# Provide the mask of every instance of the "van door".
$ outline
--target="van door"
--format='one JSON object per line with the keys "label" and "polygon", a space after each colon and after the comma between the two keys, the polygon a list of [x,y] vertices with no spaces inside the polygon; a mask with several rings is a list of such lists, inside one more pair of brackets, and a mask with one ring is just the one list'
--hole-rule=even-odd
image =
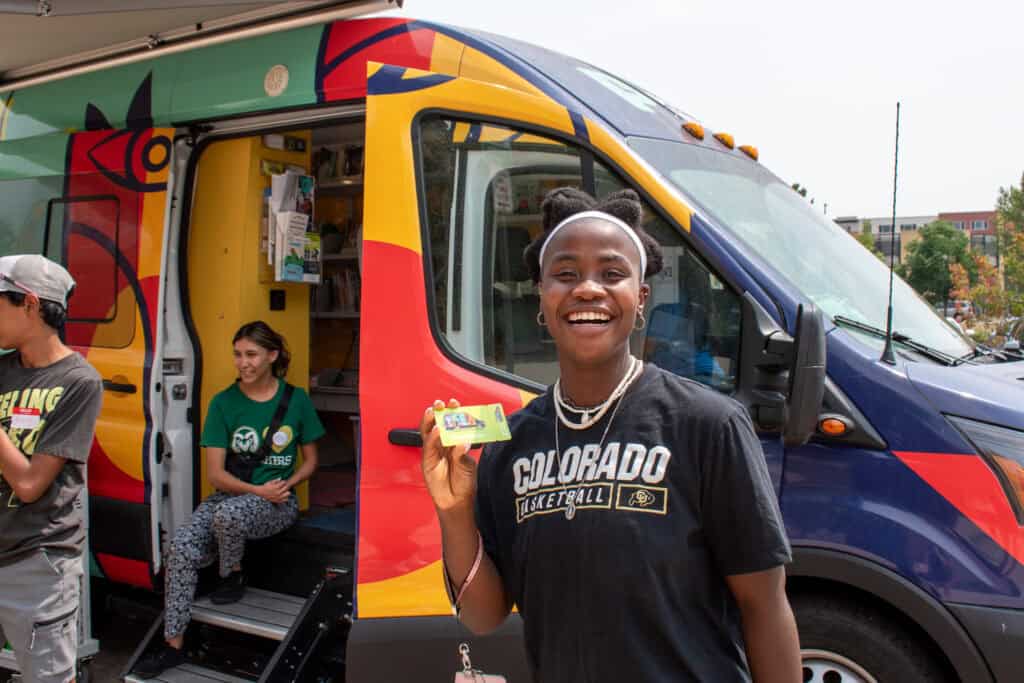
{"label": "van door", "polygon": [[142,127],[122,130],[98,129],[69,136],[63,194],[47,202],[44,253],[67,266],[78,286],[69,303],[66,342],[84,355],[103,377],[104,396],[89,465],[91,549],[98,568],[110,580],[151,588],[153,573],[159,569],[159,499],[162,489],[157,463],[160,428],[154,416],[161,388],[153,370],[159,371],[160,304],[161,276],[173,129]]}
{"label": "van door", "polygon": [[[692,263],[697,270],[685,269],[708,297],[719,297],[723,319],[739,312],[739,301],[707,268],[681,235],[689,229],[690,209],[632,156],[619,139],[553,100],[463,78],[374,63],[368,64],[360,374],[361,449],[358,486],[358,532],[355,615],[348,656],[348,680],[396,680],[451,675],[460,638],[471,643],[474,665],[517,681],[529,679],[515,617],[493,637],[472,639],[455,623],[442,586],[441,541],[433,505],[421,481],[418,423],[432,399],[457,397],[465,404],[501,402],[508,413],[521,407],[558,375],[554,346],[536,323],[538,294],[522,264],[521,251],[540,231],[539,197],[549,188],[570,184],[600,195],[629,183],[658,204],[648,228],[669,247],[674,265],[655,289],[653,303],[663,304],[662,330],[682,329],[692,301],[683,298],[680,268]],[[723,346],[706,372],[725,386],[735,377],[738,331],[731,351]],[[644,356],[649,334],[637,332],[633,352]],[[709,331],[687,328],[689,342]]]}

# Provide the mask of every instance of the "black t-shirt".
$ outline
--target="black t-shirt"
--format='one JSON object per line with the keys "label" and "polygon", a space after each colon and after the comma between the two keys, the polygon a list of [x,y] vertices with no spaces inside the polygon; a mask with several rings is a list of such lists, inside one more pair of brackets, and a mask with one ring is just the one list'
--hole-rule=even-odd
{"label": "black t-shirt", "polygon": [[[790,561],[790,550],[760,444],[743,406],[702,385],[648,364],[621,400],[616,414],[581,432],[559,425],[560,456],[555,453],[554,434],[556,419],[550,390],[510,418],[512,441],[488,445],[480,459],[476,515],[486,549],[523,618],[528,657],[537,682],[618,681],[661,683],[669,681],[749,681],[739,614],[724,576],[774,568]],[[565,514],[567,496],[572,494],[577,511],[570,521]],[[612,423],[602,446],[598,444],[610,418]]]}

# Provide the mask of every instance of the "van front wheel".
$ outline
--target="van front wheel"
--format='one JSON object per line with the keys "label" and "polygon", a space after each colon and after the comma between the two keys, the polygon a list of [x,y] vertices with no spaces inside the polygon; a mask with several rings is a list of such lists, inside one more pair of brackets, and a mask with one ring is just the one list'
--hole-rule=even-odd
{"label": "van front wheel", "polygon": [[949,678],[936,662],[933,654],[898,622],[870,606],[820,595],[794,596],[792,604],[800,636],[804,683],[885,683],[903,681],[947,682]]}

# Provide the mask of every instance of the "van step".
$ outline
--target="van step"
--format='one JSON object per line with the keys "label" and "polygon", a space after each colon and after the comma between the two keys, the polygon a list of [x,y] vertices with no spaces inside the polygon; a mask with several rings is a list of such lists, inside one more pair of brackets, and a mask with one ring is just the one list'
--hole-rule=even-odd
{"label": "van step", "polygon": [[207,598],[198,599],[193,606],[193,620],[229,630],[246,633],[265,638],[280,641],[284,639],[304,604],[304,599],[288,595],[248,587],[241,601],[226,605],[215,605]]}
{"label": "van step", "polygon": [[142,678],[137,674],[129,674],[123,680],[127,683],[251,683],[251,679],[240,678],[232,675],[190,664],[183,664],[167,670],[155,678]]}

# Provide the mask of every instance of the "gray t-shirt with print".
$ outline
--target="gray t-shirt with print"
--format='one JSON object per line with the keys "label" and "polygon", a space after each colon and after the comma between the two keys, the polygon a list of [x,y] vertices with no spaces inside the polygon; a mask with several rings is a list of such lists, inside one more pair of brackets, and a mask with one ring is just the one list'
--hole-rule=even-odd
{"label": "gray t-shirt with print", "polygon": [[48,489],[33,503],[19,501],[7,480],[0,477],[0,566],[14,562],[40,546],[69,553],[81,553],[84,541],[82,488],[85,480],[85,464],[91,448],[96,421],[102,401],[102,382],[98,373],[76,352],[44,368],[23,367],[17,352],[0,357],[0,426],[19,450],[30,458],[37,453],[65,458],[65,464]]}

